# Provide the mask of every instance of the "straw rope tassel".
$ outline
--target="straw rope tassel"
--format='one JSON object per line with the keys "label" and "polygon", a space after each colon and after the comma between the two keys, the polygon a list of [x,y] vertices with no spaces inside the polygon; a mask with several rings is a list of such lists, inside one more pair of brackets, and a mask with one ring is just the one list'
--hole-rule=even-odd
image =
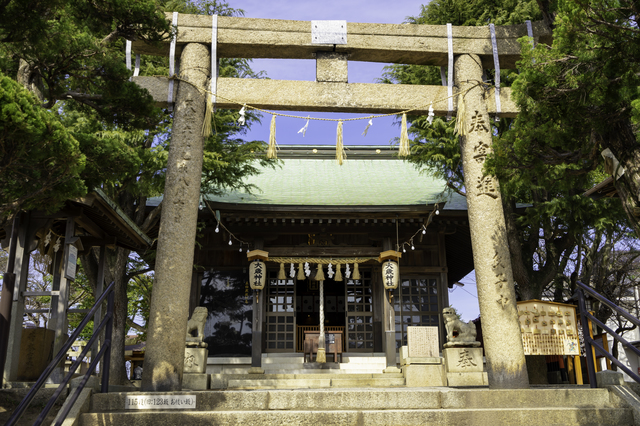
{"label": "straw rope tassel", "polygon": [[324,281],[325,279],[324,273],[322,268],[322,264],[317,263],[318,270],[315,279],[317,281]]}
{"label": "straw rope tassel", "polygon": [[269,159],[277,159],[276,134],[276,116],[273,114],[270,126],[270,132],[269,143],[266,157]]}
{"label": "straw rope tassel", "polygon": [[343,121],[339,121],[337,126],[336,149],[336,158],[338,165],[342,165],[346,155],[344,151],[343,142]]}
{"label": "straw rope tassel", "polygon": [[463,101],[463,96],[461,93],[458,97],[458,108],[456,116],[456,124],[455,128],[454,133],[460,136],[466,136],[467,132],[465,124],[465,115],[466,111],[465,104]]}
{"label": "straw rope tassel", "polygon": [[359,267],[358,263],[354,263],[354,270],[352,276],[354,281],[355,280],[360,280],[361,278],[360,272],[359,271]]}
{"label": "straw rope tassel", "polygon": [[202,131],[202,136],[207,137],[211,136],[212,124],[212,119],[214,106],[213,97],[211,93],[207,93],[206,100],[206,107],[205,114]]}
{"label": "straw rope tassel", "polygon": [[297,279],[300,280],[305,280],[306,278],[304,270],[303,263],[299,263],[298,266],[298,272]]}
{"label": "straw rope tassel", "polygon": [[409,141],[407,127],[407,120],[406,113],[403,113],[402,117],[401,134],[400,141],[399,156],[405,157],[410,155]]}
{"label": "straw rope tassel", "polygon": [[278,275],[278,280],[287,280],[284,268],[284,263],[280,263],[280,269]]}
{"label": "straw rope tassel", "polygon": [[339,264],[337,264],[337,269],[334,280],[337,281],[343,281],[343,277],[341,271],[341,265]]}

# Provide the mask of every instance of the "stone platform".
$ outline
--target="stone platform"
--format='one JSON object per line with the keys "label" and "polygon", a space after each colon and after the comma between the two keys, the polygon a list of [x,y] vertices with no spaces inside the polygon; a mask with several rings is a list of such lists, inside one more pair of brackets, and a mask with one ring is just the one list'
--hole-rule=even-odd
{"label": "stone platform", "polygon": [[197,425],[223,424],[228,425],[307,425],[330,424],[353,425],[421,425],[430,424],[447,425],[504,426],[534,424],[571,426],[576,425],[608,425],[625,426],[634,424],[632,409],[624,407],[607,389],[595,389],[571,387],[510,390],[427,388],[415,389],[317,389],[234,391],[180,392],[168,393],[174,396],[185,395],[196,396],[195,408],[187,410],[125,410],[125,399],[134,393],[97,394],[93,396],[91,413],[81,415],[81,424],[85,426],[182,424]]}

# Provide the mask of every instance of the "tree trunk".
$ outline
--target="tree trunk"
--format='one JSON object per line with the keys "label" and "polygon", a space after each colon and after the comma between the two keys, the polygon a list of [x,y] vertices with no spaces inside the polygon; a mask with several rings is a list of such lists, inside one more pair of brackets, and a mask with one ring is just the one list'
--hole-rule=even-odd
{"label": "tree trunk", "polygon": [[126,269],[130,251],[122,248],[116,248],[115,252],[110,252],[111,256],[110,268],[115,282],[114,293],[114,313],[113,330],[111,346],[111,357],[109,382],[113,385],[121,385],[125,384],[127,379],[124,355],[124,348],[127,329],[128,307],[127,291],[128,281]]}
{"label": "tree trunk", "polygon": [[24,59],[20,59],[19,63],[19,67],[16,80],[24,87],[36,96],[42,103],[43,99],[44,101],[42,80],[39,74],[36,73]]}
{"label": "tree trunk", "polygon": [[603,147],[611,150],[619,162],[620,166],[624,168],[624,175],[614,183],[625,211],[635,231],[636,235],[640,236],[640,224],[639,220],[640,212],[640,202],[639,198],[640,190],[640,146],[638,143],[629,119],[626,118],[612,122],[606,133],[601,134]]}

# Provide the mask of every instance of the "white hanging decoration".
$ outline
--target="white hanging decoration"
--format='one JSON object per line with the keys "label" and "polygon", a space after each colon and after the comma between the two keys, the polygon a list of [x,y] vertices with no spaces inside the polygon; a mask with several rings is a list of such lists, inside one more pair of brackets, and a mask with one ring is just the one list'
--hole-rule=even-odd
{"label": "white hanging decoration", "polygon": [[365,128],[363,133],[361,134],[364,136],[366,136],[370,127],[373,125],[372,119],[371,118],[368,122],[367,126]]}
{"label": "white hanging decoration", "polygon": [[493,55],[495,72],[494,78],[495,84],[495,95],[496,113],[495,120],[497,123],[500,119],[499,116],[501,112],[501,106],[500,91],[501,87],[500,72],[500,67],[495,28],[495,24],[489,24],[492,46]]}
{"label": "white hanging decoration", "polygon": [[291,263],[290,270],[290,277],[293,278],[295,277],[295,268],[293,263]]}
{"label": "white hanging decoration", "polygon": [[435,116],[434,112],[433,105],[434,104],[430,103],[427,120],[429,124],[432,124]]}
{"label": "white hanging decoration", "polygon": [[245,105],[243,105],[243,106],[239,112],[238,124],[241,126],[244,126],[246,122],[245,111]]}
{"label": "white hanging decoration", "polygon": [[54,251],[55,252],[57,253],[60,248],[61,242],[61,237],[58,237],[56,241],[56,242],[53,247]]}
{"label": "white hanging decoration", "polygon": [[304,267],[304,271],[306,276],[309,277],[311,273],[311,271],[310,266],[308,262],[305,262]]}
{"label": "white hanging decoration", "polygon": [[349,265],[348,262],[345,266],[345,275],[344,273],[345,278],[349,279],[351,275],[351,270]]}
{"label": "white hanging decoration", "polygon": [[306,132],[308,128],[309,124],[310,116],[308,116],[305,125],[296,133],[302,133],[303,137],[306,135]]}
{"label": "white hanging decoration", "polygon": [[[131,70],[131,57],[132,43],[130,40],[126,40],[126,66],[128,70]],[[129,81],[132,81],[132,79],[130,76]]]}
{"label": "white hanging decoration", "polygon": [[49,245],[51,240],[52,234],[51,230],[50,229],[45,237],[44,243],[44,247],[45,246]]}
{"label": "white hanging decoration", "polygon": [[[175,59],[176,41],[177,33],[173,35],[170,46],[169,63],[169,84],[167,100],[168,106],[168,111],[173,111],[173,96],[174,86],[175,64]],[[172,22],[172,26],[177,30],[178,16],[178,12],[173,12]]]}
{"label": "white hanging decoration", "polygon": [[333,266],[330,262],[328,265],[328,269],[327,274],[330,279],[333,278],[334,274]]}
{"label": "white hanging decoration", "polygon": [[447,120],[450,120],[452,116],[453,106],[453,96],[454,74],[454,64],[453,43],[453,39],[452,24],[447,22],[448,53],[448,77],[447,82],[448,104],[448,111]]}

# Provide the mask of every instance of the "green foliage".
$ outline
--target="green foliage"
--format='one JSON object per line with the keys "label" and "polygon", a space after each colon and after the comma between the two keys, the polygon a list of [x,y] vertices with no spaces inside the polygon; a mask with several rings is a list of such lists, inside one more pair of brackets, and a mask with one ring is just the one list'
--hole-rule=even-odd
{"label": "green foliage", "polygon": [[80,144],[64,126],[53,112],[43,109],[36,98],[19,84],[6,76],[0,74],[0,217],[11,215],[22,208],[55,211],[67,198],[83,195],[87,189],[80,175],[86,167],[86,158],[80,148]]}
{"label": "green foliage", "polygon": [[[507,137],[496,144],[496,157],[492,163],[494,170],[500,170],[508,163],[513,173],[517,173],[523,185],[544,186],[547,182],[538,180],[540,175],[563,180],[567,187],[587,188],[603,176],[598,172],[602,162],[600,152],[605,148],[610,148],[621,162],[626,162],[627,174],[619,183],[630,182],[634,194],[639,178],[634,167],[639,154],[637,136],[640,77],[640,33],[637,20],[637,4],[629,0],[618,1],[616,5],[598,0],[574,0],[559,2],[555,22],[553,46],[539,45],[534,49],[522,39],[523,56],[519,64],[520,72],[513,86],[513,97],[521,111]],[[636,194],[632,200],[625,200],[623,204],[638,203]],[[629,215],[638,231],[637,219]]]}
{"label": "green foliage", "polygon": [[[65,199],[84,195],[89,187],[118,180],[135,181],[146,162],[158,164],[129,142],[139,140],[140,131],[155,128],[163,118],[160,110],[155,108],[148,93],[129,81],[130,73],[124,63],[124,38],[156,42],[170,36],[170,26],[154,0],[135,1],[109,0],[98,2],[86,0],[9,0],[0,3],[0,12],[4,18],[0,22],[0,69],[2,85],[2,113],[0,123],[2,130],[0,168],[0,224],[20,209],[42,209],[51,211],[59,208]],[[29,93],[9,77],[15,77],[34,94]]]}
{"label": "green foliage", "polygon": [[[599,151],[589,142],[595,110],[580,112],[581,108],[594,104],[590,98],[603,99],[611,96],[602,79],[579,76],[581,68],[567,64],[567,50],[563,55],[549,56],[557,47],[540,46],[532,51],[529,38],[520,40],[524,51],[520,70],[501,70],[501,86],[512,86],[522,109],[517,120],[503,118],[492,126],[494,152],[486,163],[487,172],[499,177],[503,197],[513,269],[519,295],[525,298],[540,297],[546,286],[562,273],[575,246],[588,226],[602,229],[619,223],[622,211],[617,200],[604,199],[596,202],[582,196],[583,192],[606,177],[600,166]],[[409,161],[426,172],[446,179],[451,190],[464,194],[464,181],[458,137],[453,134],[455,119],[448,122],[437,118],[430,125],[425,117],[408,117],[412,124],[409,131],[413,139]],[[454,25],[520,24],[527,20],[539,20],[543,15],[536,2],[484,1],[463,2],[455,1],[433,1],[423,7],[420,16],[407,18],[409,23],[439,25],[450,23]],[[436,67],[412,65],[393,65],[386,68],[382,80],[387,83],[440,85],[440,70]],[[576,39],[573,30],[564,30],[563,37]],[[584,56],[580,66],[590,69],[589,57]],[[556,96],[540,105],[540,98],[548,97],[550,93]],[[487,71],[487,83],[492,84],[492,71]],[[516,208],[516,203],[525,203],[529,208]],[[578,14],[579,7],[573,7],[573,13]],[[573,87],[589,87],[583,91]]]}

